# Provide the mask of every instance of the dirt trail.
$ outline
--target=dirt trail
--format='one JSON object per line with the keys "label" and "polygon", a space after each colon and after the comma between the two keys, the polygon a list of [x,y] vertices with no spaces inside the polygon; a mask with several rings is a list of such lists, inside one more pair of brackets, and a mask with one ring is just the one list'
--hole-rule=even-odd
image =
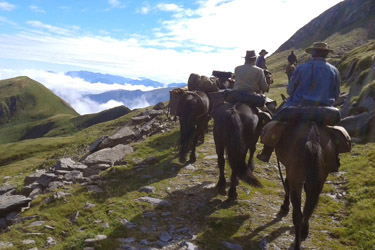
{"label": "dirt trail", "polygon": [[[261,189],[255,189],[243,183],[240,184],[238,190],[239,196],[237,201],[232,203],[226,202],[226,196],[218,195],[214,186],[218,179],[218,173],[214,143],[211,132],[206,137],[206,142],[197,148],[197,152],[200,156],[195,164],[188,164],[182,167],[176,177],[170,180],[170,185],[167,189],[167,200],[171,201],[174,208],[172,213],[169,217],[169,224],[177,227],[182,225],[194,231],[194,235],[198,235],[197,239],[190,241],[203,249],[230,249],[223,245],[224,241],[233,244],[239,244],[244,249],[290,249],[293,243],[294,235],[291,213],[292,209],[286,217],[281,218],[277,216],[283,197],[284,192],[280,179],[275,156],[274,154],[269,163],[262,163],[256,160],[255,174],[261,181],[265,187]],[[321,209],[322,206],[335,204],[343,208],[343,197],[346,192],[340,188],[345,181],[342,174],[328,177],[325,190],[321,196],[320,202],[310,221],[310,235],[303,243],[303,249],[342,249],[346,248],[334,236],[334,229],[340,226],[340,218],[344,213],[337,216],[333,214],[326,214],[326,209]],[[229,182],[230,169],[226,167],[227,182]],[[258,151],[263,145],[257,145]],[[284,177],[285,177],[284,167],[282,166]]]}

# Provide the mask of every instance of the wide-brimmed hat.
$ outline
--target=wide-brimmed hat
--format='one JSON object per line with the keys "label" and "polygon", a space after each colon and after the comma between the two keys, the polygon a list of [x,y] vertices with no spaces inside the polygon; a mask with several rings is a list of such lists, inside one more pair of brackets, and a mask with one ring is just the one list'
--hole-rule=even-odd
{"label": "wide-brimmed hat", "polygon": [[310,53],[311,55],[312,51],[317,50],[321,50],[331,52],[333,52],[333,50],[329,49],[329,47],[327,43],[321,42],[314,42],[312,46],[305,49],[306,54],[307,53]]}
{"label": "wide-brimmed hat", "polygon": [[257,57],[254,50],[248,50],[250,51],[246,51],[246,56],[242,58],[256,58]]}
{"label": "wide-brimmed hat", "polygon": [[263,53],[268,54],[268,52],[264,49],[263,49],[258,53],[261,54]]}

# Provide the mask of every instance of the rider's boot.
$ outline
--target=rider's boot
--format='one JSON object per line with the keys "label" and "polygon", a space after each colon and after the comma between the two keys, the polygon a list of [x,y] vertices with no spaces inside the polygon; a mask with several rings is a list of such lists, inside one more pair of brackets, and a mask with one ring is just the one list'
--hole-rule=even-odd
{"label": "rider's boot", "polygon": [[267,146],[265,144],[261,153],[257,155],[257,159],[259,159],[259,160],[264,162],[268,162],[271,156],[274,149],[273,147]]}

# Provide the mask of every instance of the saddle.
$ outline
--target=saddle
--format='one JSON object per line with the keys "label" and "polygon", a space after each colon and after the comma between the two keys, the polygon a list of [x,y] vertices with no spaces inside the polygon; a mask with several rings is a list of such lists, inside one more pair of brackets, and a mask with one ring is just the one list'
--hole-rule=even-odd
{"label": "saddle", "polygon": [[339,122],[341,118],[340,113],[338,109],[334,107],[324,106],[289,106],[284,108],[283,108],[275,115],[274,119],[280,121],[284,122],[286,121],[292,123],[297,123],[303,121],[311,121],[315,122],[320,126],[328,125],[333,126]]}
{"label": "saddle", "polygon": [[330,126],[340,122],[340,113],[338,109],[332,107],[312,106],[299,106],[297,107],[287,107],[280,111],[274,118],[274,120],[266,124],[263,128],[260,139],[263,144],[274,148],[279,141],[286,127],[291,123],[297,123],[303,121],[310,121],[315,122],[329,133],[336,147],[337,153],[343,153],[350,152],[352,147],[350,135],[345,129],[344,127],[338,126]]}
{"label": "saddle", "polygon": [[229,90],[225,91],[225,101],[227,102],[234,103],[239,102],[247,104],[253,107],[262,107],[264,106],[266,101],[266,97],[263,95],[255,93],[249,93],[244,91],[238,90],[234,90],[228,91]]}

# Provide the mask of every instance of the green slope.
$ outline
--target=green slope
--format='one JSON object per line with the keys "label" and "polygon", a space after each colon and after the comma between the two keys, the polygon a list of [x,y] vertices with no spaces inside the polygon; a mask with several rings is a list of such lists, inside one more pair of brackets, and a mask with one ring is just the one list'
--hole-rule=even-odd
{"label": "green slope", "polygon": [[[45,136],[76,132],[77,130],[69,120],[80,115],[63,100],[57,96],[51,91],[40,83],[24,76],[0,80],[0,143],[12,142],[24,139],[30,139]],[[54,133],[50,131],[55,130]]]}
{"label": "green slope", "polygon": [[30,121],[34,121],[49,117],[58,114],[78,115],[78,113],[64,101],[47,88],[40,83],[24,76],[2,80],[0,82],[0,101],[2,109],[1,121],[0,124],[10,123],[14,124],[23,123]]}

